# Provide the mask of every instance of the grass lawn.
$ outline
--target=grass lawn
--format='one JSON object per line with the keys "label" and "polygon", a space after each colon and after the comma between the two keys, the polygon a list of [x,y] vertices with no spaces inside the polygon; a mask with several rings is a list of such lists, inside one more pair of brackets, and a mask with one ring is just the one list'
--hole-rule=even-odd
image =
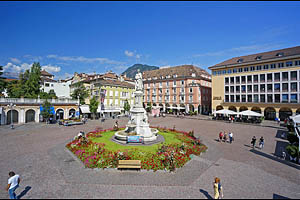
{"label": "grass lawn", "polygon": [[[110,140],[113,136],[115,133],[115,131],[110,131],[102,134],[102,137],[96,138],[91,138],[92,142],[99,143],[105,143],[105,148],[108,150],[115,151],[120,150],[131,149],[135,149],[140,150],[146,152],[156,153],[160,144],[156,144],[149,146],[125,146],[115,143]],[[181,144],[183,142],[178,139],[177,139],[175,134],[174,133],[166,132],[159,132],[158,134],[163,136],[165,140],[164,144],[172,144],[177,143]]]}

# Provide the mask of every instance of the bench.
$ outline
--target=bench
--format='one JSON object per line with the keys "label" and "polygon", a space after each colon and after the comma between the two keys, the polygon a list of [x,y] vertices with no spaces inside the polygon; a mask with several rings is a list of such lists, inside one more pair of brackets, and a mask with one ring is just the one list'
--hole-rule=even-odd
{"label": "bench", "polygon": [[116,168],[121,169],[129,169],[127,168],[134,169],[141,169],[141,161],[139,160],[119,160],[118,163],[118,167]]}

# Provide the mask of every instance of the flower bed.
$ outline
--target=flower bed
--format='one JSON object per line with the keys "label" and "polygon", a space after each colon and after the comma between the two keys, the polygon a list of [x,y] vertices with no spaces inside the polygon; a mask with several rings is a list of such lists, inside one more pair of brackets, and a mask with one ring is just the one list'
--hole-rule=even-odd
{"label": "flower bed", "polygon": [[104,138],[106,134],[113,134],[112,129],[102,130],[96,130],[86,134],[86,138],[77,138],[65,146],[74,153],[84,164],[87,168],[116,168],[118,164],[118,160],[141,160],[142,169],[158,171],[156,170],[165,170],[172,171],[183,166],[191,159],[191,155],[199,155],[207,149],[200,141],[194,137],[193,132],[185,132],[162,128],[157,127],[159,133],[166,137],[171,134],[175,138],[174,142],[163,143],[158,145],[153,145],[153,151],[147,151],[143,149],[143,146],[127,147],[129,148],[120,145],[120,149],[115,150],[108,147],[108,143],[99,143],[94,141],[102,137]]}

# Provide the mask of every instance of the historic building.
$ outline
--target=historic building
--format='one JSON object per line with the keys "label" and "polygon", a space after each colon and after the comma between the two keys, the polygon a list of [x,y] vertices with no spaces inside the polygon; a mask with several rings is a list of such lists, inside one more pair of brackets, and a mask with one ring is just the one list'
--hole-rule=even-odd
{"label": "historic building", "polygon": [[223,108],[236,111],[251,110],[264,114],[266,119],[273,119],[277,117],[283,119],[289,116],[300,112],[300,46],[295,47],[260,53],[232,58],[208,68],[212,70],[212,107],[213,111],[223,109]]}
{"label": "historic building", "polygon": [[183,65],[180,66],[165,68],[150,71],[146,71],[143,73],[144,95],[144,101],[146,106],[150,103],[154,106],[159,106],[162,112],[171,111],[176,112],[188,112],[190,111],[205,114],[210,113],[211,109],[211,76],[209,73],[202,69],[192,65]]}

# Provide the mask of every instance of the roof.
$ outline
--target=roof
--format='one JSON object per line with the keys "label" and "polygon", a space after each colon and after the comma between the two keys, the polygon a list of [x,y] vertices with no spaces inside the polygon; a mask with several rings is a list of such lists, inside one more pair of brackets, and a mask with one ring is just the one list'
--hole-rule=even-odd
{"label": "roof", "polygon": [[118,80],[108,80],[100,79],[102,80],[98,80],[98,81],[94,83],[96,84],[98,83],[105,86],[113,86],[117,87],[120,86],[118,87],[133,88],[131,89],[135,88],[135,86],[131,84],[126,82],[122,82]]}
{"label": "roof", "polygon": [[[266,52],[253,54],[244,56],[236,57],[232,58],[220,63],[215,65],[211,67],[208,68],[210,69],[216,67],[224,66],[229,65],[239,64],[244,63],[249,63],[254,62],[267,60],[275,58],[282,58],[290,56],[299,55],[300,55],[300,46],[295,46],[297,47],[294,47],[282,49]],[[237,62],[240,60],[242,60],[242,62]],[[280,55],[281,53],[281,57]]]}
{"label": "roof", "polygon": [[18,81],[18,79],[4,78],[3,81],[8,82],[14,81]]}
{"label": "roof", "polygon": [[58,81],[45,77],[41,77],[41,81],[44,82],[56,82]]}
{"label": "roof", "polygon": [[183,65],[179,66],[171,67],[167,68],[163,68],[149,71],[144,71],[143,74],[143,78],[145,79],[157,77],[158,79],[162,77],[162,76],[165,77],[169,75],[171,76],[176,75],[178,76],[176,77],[191,77],[193,73],[197,76],[194,77],[203,77],[200,75],[204,75],[209,77],[211,76],[208,72],[203,69],[197,67],[193,65]]}
{"label": "roof", "polygon": [[41,73],[41,75],[46,76],[55,76],[51,74],[44,70],[42,70]]}

